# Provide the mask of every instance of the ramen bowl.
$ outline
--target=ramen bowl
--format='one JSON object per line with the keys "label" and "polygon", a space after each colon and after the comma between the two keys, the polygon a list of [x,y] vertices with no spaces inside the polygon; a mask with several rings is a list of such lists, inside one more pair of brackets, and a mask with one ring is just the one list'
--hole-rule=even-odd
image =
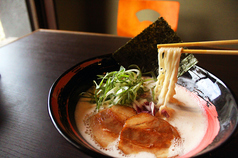
{"label": "ramen bowl", "polygon": [[[54,125],[61,135],[72,144],[81,151],[93,157],[110,157],[95,148],[84,139],[76,127],[75,114],[75,109],[80,96],[79,94],[88,90],[93,84],[93,80],[97,80],[97,75],[112,71],[119,70],[120,67],[110,54],[89,59],[76,65],[61,75],[53,84],[50,90],[48,98],[48,108],[49,114]],[[197,157],[203,156],[214,151],[229,141],[237,130],[238,118],[238,113],[237,104],[231,92],[222,81],[204,69],[198,66],[195,66],[178,78],[177,84],[181,85],[190,91],[195,93],[215,105],[220,125],[220,129],[217,135],[211,144],[201,151],[192,156]]]}

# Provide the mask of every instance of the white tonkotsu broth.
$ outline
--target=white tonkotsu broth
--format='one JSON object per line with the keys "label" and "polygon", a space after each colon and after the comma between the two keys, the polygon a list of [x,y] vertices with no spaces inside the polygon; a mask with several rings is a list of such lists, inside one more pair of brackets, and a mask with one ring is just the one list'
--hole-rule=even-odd
{"label": "white tonkotsu broth", "polygon": [[[162,48],[158,50],[159,70],[159,75],[155,84],[156,85],[154,90],[155,94],[158,98],[157,108],[159,108],[159,112],[165,109],[174,109],[173,116],[166,120],[173,126],[177,129],[181,137],[180,141],[173,140],[171,145],[169,149],[168,157],[181,156],[189,152],[197,147],[203,138],[206,132],[208,124],[205,110],[202,107],[201,103],[196,100],[191,93],[181,86],[175,85],[177,81],[177,76],[181,52],[182,48]],[[89,116],[95,109],[95,105],[89,103],[87,99],[81,98],[76,108],[75,115],[76,123],[79,131],[85,139],[97,149],[111,156],[116,157],[128,157],[145,158],[156,157],[153,154],[144,152],[134,155],[125,155],[118,149],[117,144],[119,139],[115,142],[110,145],[106,150],[101,148],[91,137],[89,128],[87,122],[85,125],[85,116]],[[180,105],[173,103],[173,104],[169,102],[172,97],[178,101]]]}
{"label": "white tonkotsu broth", "polygon": [[[172,126],[176,127],[182,139],[182,143],[175,142],[171,145],[168,156],[180,155],[181,156],[187,153],[198,146],[202,139],[205,134],[207,127],[207,119],[205,113],[206,112],[202,109],[202,105],[199,104],[196,99],[192,98],[189,92],[184,88],[180,86],[176,86],[175,91],[176,89],[176,95],[173,97],[186,105],[180,106],[173,104],[168,103],[167,106],[172,107],[175,111],[173,119],[167,120]],[[86,140],[96,148],[101,151],[105,153],[114,157],[129,157],[123,155],[117,148],[116,143],[111,146],[109,150],[105,150],[101,148],[94,141],[90,136],[89,131],[84,123],[85,116],[93,112],[95,108],[95,104],[90,104],[85,98],[81,98],[77,105],[75,113],[75,117],[77,126],[79,131]],[[137,155],[131,155],[130,157],[144,158],[145,157],[154,157],[154,155],[149,153],[143,152]]]}

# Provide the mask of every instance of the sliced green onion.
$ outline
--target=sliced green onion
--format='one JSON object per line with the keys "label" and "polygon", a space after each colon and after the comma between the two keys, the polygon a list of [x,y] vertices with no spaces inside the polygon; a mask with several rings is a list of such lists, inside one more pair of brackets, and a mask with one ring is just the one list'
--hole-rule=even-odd
{"label": "sliced green onion", "polygon": [[97,75],[100,80],[98,84],[95,80],[94,82],[95,86],[95,91],[92,95],[92,93],[85,94],[87,95],[84,96],[91,97],[91,102],[97,103],[96,104],[96,108],[97,112],[101,107],[111,107],[112,105],[116,105],[118,104],[128,106],[132,106],[132,104],[139,96],[150,90],[144,85],[151,79],[150,79],[142,77],[142,73],[138,67],[134,65],[133,66],[134,68],[127,70],[122,66],[120,67],[119,71],[115,71],[109,72],[104,75]]}

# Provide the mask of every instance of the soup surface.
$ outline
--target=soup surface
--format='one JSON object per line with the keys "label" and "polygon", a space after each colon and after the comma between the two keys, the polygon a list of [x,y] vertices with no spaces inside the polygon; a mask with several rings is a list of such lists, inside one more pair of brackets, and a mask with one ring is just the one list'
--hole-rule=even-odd
{"label": "soup surface", "polygon": [[[207,102],[193,93],[189,91],[182,86],[176,85],[175,90],[177,94],[173,97],[180,103],[168,103],[167,106],[175,110],[173,117],[168,119],[164,118],[167,121],[177,130],[181,138],[179,141],[176,139],[172,140],[172,143],[166,155],[168,157],[176,156],[177,157],[188,157],[194,155],[202,150],[213,141],[219,130],[219,122],[217,118],[217,113],[214,105],[207,106]],[[94,114],[96,104],[91,104],[87,98],[81,98],[78,103],[75,112],[75,116],[77,127],[82,136],[93,146],[97,149],[111,156],[116,157],[155,157],[155,155],[147,152],[141,152],[137,154],[131,155],[126,155],[118,149],[118,144],[119,138],[115,141],[105,148],[101,146],[93,139],[92,134],[88,120],[88,116],[89,117]]]}

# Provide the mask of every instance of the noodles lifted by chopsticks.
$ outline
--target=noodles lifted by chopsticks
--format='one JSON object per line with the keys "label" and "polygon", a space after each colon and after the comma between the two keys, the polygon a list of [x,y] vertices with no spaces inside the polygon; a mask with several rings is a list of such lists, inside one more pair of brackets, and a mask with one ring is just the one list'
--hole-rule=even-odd
{"label": "noodles lifted by chopsticks", "polygon": [[155,96],[158,96],[157,107],[159,107],[160,114],[161,113],[163,113],[163,111],[168,111],[166,105],[175,94],[175,83],[177,82],[178,66],[179,68],[180,59],[182,48],[174,47],[176,48],[160,48],[158,49],[159,73],[157,80],[156,86],[154,90],[155,94]]}

